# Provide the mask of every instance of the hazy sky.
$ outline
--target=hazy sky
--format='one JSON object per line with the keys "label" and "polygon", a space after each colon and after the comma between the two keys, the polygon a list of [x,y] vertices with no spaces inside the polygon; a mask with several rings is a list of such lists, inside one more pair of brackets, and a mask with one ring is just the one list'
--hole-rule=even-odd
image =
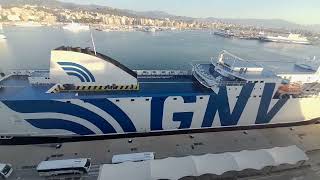
{"label": "hazy sky", "polygon": [[61,1],[85,4],[94,4],[105,5],[116,8],[127,9],[139,11],[143,11],[158,10],[167,12],[171,14],[195,17],[207,17],[230,18],[245,18],[268,19],[282,19],[301,24],[320,24],[320,0],[61,0]]}

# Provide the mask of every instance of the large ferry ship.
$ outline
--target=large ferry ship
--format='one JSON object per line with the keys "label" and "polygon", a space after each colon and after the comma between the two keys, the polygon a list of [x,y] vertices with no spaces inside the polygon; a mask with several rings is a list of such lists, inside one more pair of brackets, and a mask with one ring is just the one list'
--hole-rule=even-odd
{"label": "large ferry ship", "polygon": [[58,137],[109,136],[159,133],[164,132],[176,132],[188,130],[204,130],[239,127],[264,127],[270,125],[289,125],[295,123],[309,122],[320,117],[319,105],[320,101],[320,69],[313,71],[294,68],[287,72],[276,72],[250,61],[242,59],[225,51],[221,53],[216,61],[193,64],[192,71],[150,70],[139,70],[133,71],[117,61],[109,57],[86,48],[58,47],[51,52],[50,70],[46,71],[28,70],[16,70],[1,74],[0,83],[0,130],[1,138],[28,137]]}
{"label": "large ferry ship", "polygon": [[262,41],[275,42],[284,43],[288,43],[301,44],[310,45],[311,43],[307,38],[302,36],[299,34],[292,34],[290,33],[287,37],[279,35],[277,36],[264,36],[260,37],[261,42]]}

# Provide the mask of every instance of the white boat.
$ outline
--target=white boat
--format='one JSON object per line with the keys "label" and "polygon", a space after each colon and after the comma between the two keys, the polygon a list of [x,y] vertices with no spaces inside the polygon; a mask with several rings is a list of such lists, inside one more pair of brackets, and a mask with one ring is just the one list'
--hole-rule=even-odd
{"label": "white boat", "polygon": [[110,32],[112,30],[108,29],[102,29],[103,32]]}
{"label": "white boat", "polygon": [[78,23],[72,23],[74,22],[71,23],[66,25],[62,27],[64,30],[68,30],[73,32],[88,31],[90,30],[90,27],[87,25],[80,24]]}
{"label": "white boat", "polygon": [[312,71],[316,71],[320,65],[320,64],[317,60],[316,62],[316,58],[314,55],[313,59],[309,58],[311,59],[306,59],[305,62],[300,63],[296,63],[295,66],[299,68]]}
{"label": "white boat", "polygon": [[2,40],[7,38],[4,34],[2,24],[0,24],[0,40]]}
{"label": "white boat", "polygon": [[154,28],[150,28],[149,31],[152,32],[156,32],[156,29]]}
{"label": "white boat", "polygon": [[156,28],[152,27],[146,27],[142,29],[144,32],[152,32],[152,33],[156,32]]}
{"label": "white boat", "polygon": [[299,63],[295,64],[295,66],[296,66],[303,69],[312,70],[313,72],[314,68],[313,67],[307,64]]}
{"label": "white boat", "polygon": [[287,36],[280,36],[282,35],[274,36],[261,36],[260,39],[262,41],[273,42],[286,43],[303,44],[310,45],[311,43],[306,37],[302,36],[299,34],[293,34],[291,33]]}

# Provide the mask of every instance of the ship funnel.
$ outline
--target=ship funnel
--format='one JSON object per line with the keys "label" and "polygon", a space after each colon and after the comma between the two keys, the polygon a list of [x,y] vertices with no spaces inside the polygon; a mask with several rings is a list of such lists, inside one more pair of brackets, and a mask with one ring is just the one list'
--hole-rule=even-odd
{"label": "ship funnel", "polygon": [[133,71],[121,64],[117,61],[109,57],[89,49],[85,49],[68,47],[61,47],[56,49],[51,52],[50,73],[50,78],[56,83],[63,84],[71,84],[75,86],[89,86],[93,87],[102,86],[131,86],[131,85],[136,87],[138,83],[137,78],[137,74]]}

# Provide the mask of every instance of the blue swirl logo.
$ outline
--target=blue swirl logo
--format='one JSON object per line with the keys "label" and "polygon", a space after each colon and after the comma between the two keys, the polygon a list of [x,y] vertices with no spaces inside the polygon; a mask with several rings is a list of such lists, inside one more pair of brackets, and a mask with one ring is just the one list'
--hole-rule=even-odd
{"label": "blue swirl logo", "polygon": [[67,74],[70,76],[74,76],[80,79],[82,83],[83,82],[94,82],[96,81],[94,77],[90,71],[88,69],[81,65],[76,63],[70,62],[57,62],[66,73]]}

